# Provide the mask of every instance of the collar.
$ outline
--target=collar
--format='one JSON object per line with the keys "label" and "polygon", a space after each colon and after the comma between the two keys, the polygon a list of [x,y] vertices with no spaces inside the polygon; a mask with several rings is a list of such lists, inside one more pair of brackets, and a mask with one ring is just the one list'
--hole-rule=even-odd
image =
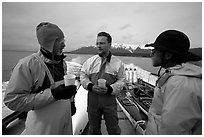
{"label": "collar", "polygon": [[111,58],[112,54],[110,51],[107,57],[107,61],[110,63]]}
{"label": "collar", "polygon": [[41,46],[40,50],[43,55],[48,59],[55,61],[59,61],[63,60],[66,56],[64,54],[60,55],[54,55],[50,52],[42,47]]}
{"label": "collar", "polygon": [[[107,57],[104,57],[108,60],[106,61],[110,63],[110,62],[112,54],[109,50],[109,53]],[[99,56],[102,58],[100,55]]]}
{"label": "collar", "polygon": [[61,62],[61,60],[57,61],[56,60],[52,60],[44,56],[42,52],[39,50],[37,54],[41,57],[44,62],[50,64],[57,64]]}
{"label": "collar", "polygon": [[158,79],[156,82],[156,86],[160,88],[165,84],[169,77],[173,76],[172,75],[170,71],[166,70]]}
{"label": "collar", "polygon": [[160,76],[156,82],[157,87],[161,87],[165,84],[163,83],[167,83],[165,82],[167,81],[169,77],[173,76],[172,71],[173,70],[178,70],[183,66],[181,65],[175,65],[177,66],[170,67],[166,69],[164,73]]}
{"label": "collar", "polygon": [[167,68],[166,71],[178,70],[182,68],[182,65],[175,65],[175,66]]}

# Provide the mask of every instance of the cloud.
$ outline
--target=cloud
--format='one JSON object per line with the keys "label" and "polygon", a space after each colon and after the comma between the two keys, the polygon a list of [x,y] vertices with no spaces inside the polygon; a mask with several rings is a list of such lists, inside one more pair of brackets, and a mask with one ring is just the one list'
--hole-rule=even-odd
{"label": "cloud", "polygon": [[130,34],[126,34],[122,36],[122,39],[125,41],[131,40],[134,36],[135,35]]}
{"label": "cloud", "polygon": [[121,27],[120,26],[120,30],[124,30],[128,28],[131,28],[131,25],[129,24],[127,24],[125,25]]}
{"label": "cloud", "polygon": [[43,21],[49,21],[55,23],[63,30],[68,41],[68,49],[75,48],[80,48],[80,46],[89,45],[95,42],[96,34],[101,31],[106,31],[113,35],[113,39],[115,43],[142,43],[145,41],[153,41],[159,33],[166,29],[178,29],[188,34],[191,41],[192,45],[202,45],[202,2],[167,2],[169,3],[161,2],[96,2],[54,2],[56,3],[48,2],[3,2],[2,7],[2,45],[10,45],[15,49],[18,47],[14,45],[38,45],[35,34],[35,29],[36,25]]}
{"label": "cloud", "polygon": [[91,34],[86,37],[88,39],[94,39],[95,37],[95,35]]}
{"label": "cloud", "polygon": [[106,31],[108,29],[108,25],[106,24],[103,25],[98,28],[98,32],[101,31]]}

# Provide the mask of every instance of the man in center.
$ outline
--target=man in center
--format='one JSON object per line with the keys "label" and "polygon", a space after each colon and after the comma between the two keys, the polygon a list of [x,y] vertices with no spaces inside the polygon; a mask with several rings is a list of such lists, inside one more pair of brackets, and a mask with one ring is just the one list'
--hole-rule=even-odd
{"label": "man in center", "polygon": [[[111,48],[112,38],[109,33],[104,32],[100,32],[97,36],[96,44],[98,52],[98,55],[95,55],[88,59],[82,66],[80,79],[83,87],[88,90],[88,106],[89,130],[89,134],[98,135],[102,134],[101,131],[101,125],[102,115],[104,116],[105,122],[107,129],[108,135],[119,135],[121,132],[120,128],[118,124],[117,105],[116,98],[116,94],[121,91],[125,83],[125,79],[124,66],[123,62],[116,57],[111,54],[110,50]],[[106,86],[102,87],[98,85],[98,79],[106,79]]]}

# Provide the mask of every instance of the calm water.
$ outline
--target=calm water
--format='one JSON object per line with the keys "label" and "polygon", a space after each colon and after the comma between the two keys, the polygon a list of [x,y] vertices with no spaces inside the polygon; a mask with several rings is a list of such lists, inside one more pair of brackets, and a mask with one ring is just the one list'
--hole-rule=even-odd
{"label": "calm water", "polygon": [[[18,51],[2,51],[2,81],[8,81],[10,77],[12,70],[13,67],[17,64],[18,60],[33,53],[34,52],[28,52],[22,51],[24,52]],[[153,68],[152,66],[151,59],[149,58],[131,57],[127,57],[117,56],[126,64],[130,64],[132,63],[139,66],[144,69],[151,72],[156,73],[158,69],[159,68]],[[64,60],[77,62],[82,64],[85,60],[94,55],[80,54],[66,54],[67,56]]]}

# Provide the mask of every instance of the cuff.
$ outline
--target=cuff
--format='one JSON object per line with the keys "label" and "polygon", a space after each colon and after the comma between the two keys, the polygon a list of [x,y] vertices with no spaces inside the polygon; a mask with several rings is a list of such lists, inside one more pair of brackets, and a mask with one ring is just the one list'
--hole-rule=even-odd
{"label": "cuff", "polygon": [[108,89],[107,93],[105,93],[109,95],[113,92],[113,88],[109,85],[106,85]]}
{"label": "cuff", "polygon": [[91,91],[92,91],[93,83],[89,83],[87,87],[88,90]]}

